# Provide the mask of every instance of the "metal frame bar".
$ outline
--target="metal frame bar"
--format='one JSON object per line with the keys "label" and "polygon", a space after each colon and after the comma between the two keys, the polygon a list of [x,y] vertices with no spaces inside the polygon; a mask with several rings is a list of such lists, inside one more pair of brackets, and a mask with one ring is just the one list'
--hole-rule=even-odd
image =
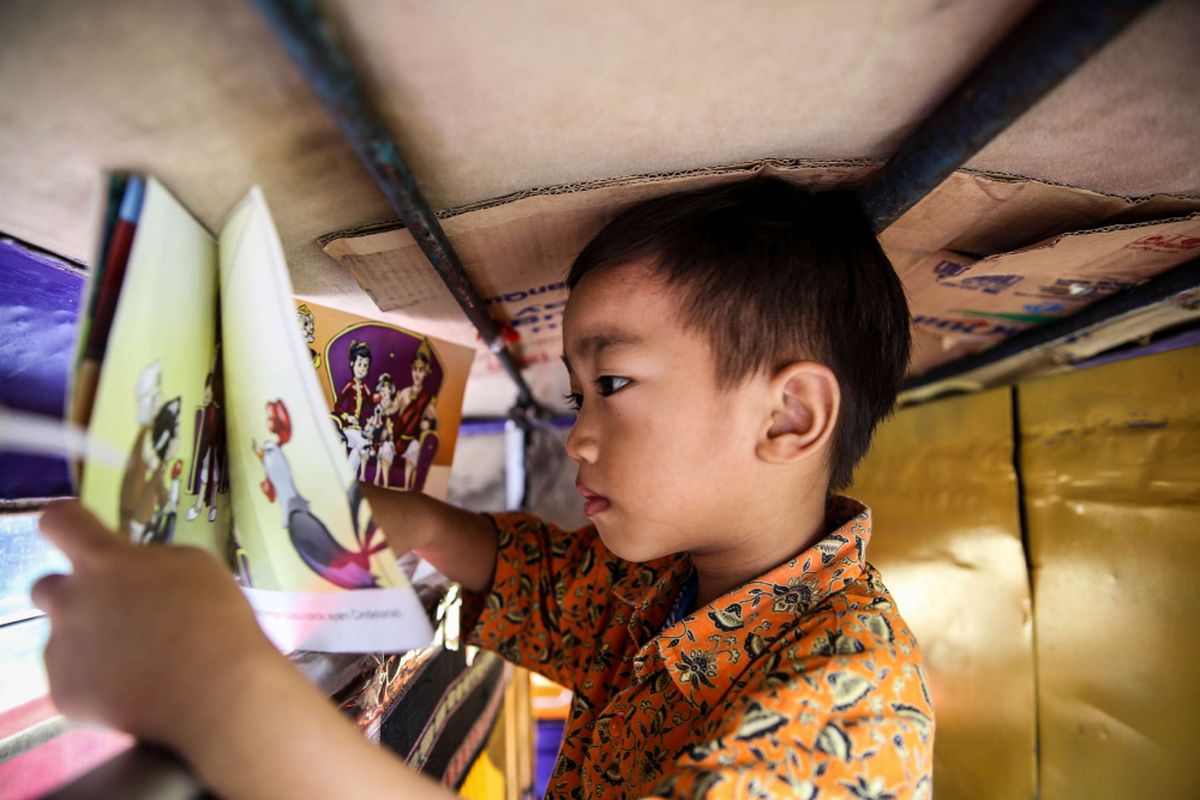
{"label": "metal frame bar", "polygon": [[535,407],[536,401],[513,356],[435,216],[377,111],[372,106],[348,57],[334,39],[313,0],[256,0],[256,5],[314,89],[443,282],[518,388],[518,407]]}
{"label": "metal frame bar", "polygon": [[862,202],[877,232],[882,231],[932,190],[1119,33],[1154,0],[1051,0],[1036,7],[1005,36],[949,96],[927,117],[861,193]]}
{"label": "metal frame bar", "polygon": [[961,358],[931,370],[906,382],[901,391],[910,391],[941,381],[962,376],[970,372],[996,363],[1023,352],[1074,336],[1088,329],[1193,289],[1200,289],[1200,258],[1173,268],[1142,284],[1100,300],[1066,317],[1034,327],[1013,336],[978,354]]}

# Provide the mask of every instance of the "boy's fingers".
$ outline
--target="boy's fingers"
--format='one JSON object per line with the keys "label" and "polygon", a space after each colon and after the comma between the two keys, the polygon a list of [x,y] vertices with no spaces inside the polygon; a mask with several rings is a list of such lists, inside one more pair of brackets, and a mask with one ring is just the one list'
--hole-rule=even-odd
{"label": "boy's fingers", "polygon": [[31,600],[35,607],[48,614],[52,615],[59,605],[69,580],[69,575],[55,573],[44,576],[34,583],[30,593]]}
{"label": "boy's fingers", "polygon": [[99,520],[76,501],[60,501],[48,505],[43,511],[39,521],[39,527],[43,536],[65,554],[73,564],[78,564],[80,560],[117,545],[119,541]]}

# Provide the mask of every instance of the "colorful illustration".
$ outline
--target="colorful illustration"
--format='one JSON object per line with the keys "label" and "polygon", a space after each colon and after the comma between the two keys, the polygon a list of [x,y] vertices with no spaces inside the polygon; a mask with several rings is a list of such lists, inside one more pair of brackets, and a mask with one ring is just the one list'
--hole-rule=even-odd
{"label": "colorful illustration", "polygon": [[376,392],[377,404],[368,426],[374,442],[374,453],[377,460],[374,480],[375,486],[390,487],[390,475],[396,453],[393,418],[399,407],[396,385],[390,374],[382,373],[376,384]]}
{"label": "colorful illustration", "polygon": [[372,438],[376,430],[367,431],[367,425],[373,414],[371,407],[372,399],[366,380],[371,366],[371,351],[367,343],[351,340],[348,354],[351,376],[338,394],[333,413],[346,446],[352,472],[361,480],[365,480],[366,457],[373,445]]}
{"label": "colorful illustration", "polygon": [[392,414],[394,439],[405,463],[405,488],[418,490],[423,486],[428,467],[436,453],[438,442],[436,431],[437,417],[436,410],[437,396],[425,385],[431,371],[431,354],[428,341],[423,341],[413,359],[411,373],[412,383],[397,393],[397,410]]}
{"label": "colorful illustration", "polygon": [[[264,627],[278,646],[332,652],[395,652],[426,645],[433,634],[416,595],[388,549],[345,458],[345,435],[329,428],[336,394],[326,386],[329,335],[353,323],[341,312],[295,302],[281,248],[260,192],[254,189],[230,216],[217,242],[158,182],[149,178],[102,363],[83,360],[74,381],[73,407],[90,435],[125,456],[114,465],[92,458],[77,469],[80,500],[109,527],[137,543],[196,545],[229,563]],[[366,460],[399,459],[386,451],[392,425],[375,412],[378,371],[409,370],[419,338],[400,355],[389,342],[362,335],[368,356],[356,348],[357,371],[350,357],[349,336],[337,351],[337,390],[347,386],[342,422],[360,435]],[[468,358],[447,345],[455,372],[448,385],[441,426],[452,445]],[[435,467],[431,481],[443,493],[449,457]],[[77,347],[85,352],[88,327],[85,320]],[[391,407],[401,387],[383,390]],[[386,470],[378,478],[394,482],[403,477]]]}
{"label": "colorful illustration", "polygon": [[315,318],[312,312],[306,304],[301,304],[297,309],[297,313],[303,337],[308,347],[308,352],[311,359],[313,367],[319,369],[322,361],[321,356],[312,346],[315,340]]}
{"label": "colorful illustration", "polygon": [[308,500],[301,495],[295,484],[291,467],[281,448],[291,440],[292,427],[287,408],[282,400],[267,402],[267,427],[278,439],[262,444],[262,448],[252,441],[252,449],[261,461],[265,477],[260,486],[270,502],[278,502],[282,510],[282,522],[296,551],[307,566],[323,578],[344,589],[365,589],[378,587],[370,566],[370,558],[388,547],[381,535],[376,542],[378,530],[373,521],[366,522],[364,534],[359,525],[358,505],[362,502],[356,484],[351,486],[350,496],[358,550],[347,550],[333,537],[326,525],[311,512]]}
{"label": "colorful illustration", "polygon": [[196,411],[191,464],[188,479],[188,492],[196,497],[195,503],[186,511],[186,519],[190,521],[196,519],[204,508],[208,508],[207,518],[210,523],[217,519],[216,495],[229,493],[228,461],[226,452],[223,377],[219,344],[205,381],[201,405]]}
{"label": "colorful illustration", "polygon": [[171,468],[169,485],[165,483],[168,463],[173,459],[178,445],[181,399],[177,397],[161,404],[161,365],[156,360],[143,369],[136,388],[139,425],[121,483],[119,502],[119,531],[126,534],[136,543],[169,543],[174,536],[182,462],[176,459]]}
{"label": "colorful illustration", "polygon": [[[428,340],[389,325],[369,323],[351,326],[332,338],[325,352],[331,389],[341,386],[334,403],[333,418],[343,438],[352,472],[360,479],[384,487],[421,491],[439,449],[437,397],[443,378],[443,370]],[[344,370],[336,365],[347,364]]]}

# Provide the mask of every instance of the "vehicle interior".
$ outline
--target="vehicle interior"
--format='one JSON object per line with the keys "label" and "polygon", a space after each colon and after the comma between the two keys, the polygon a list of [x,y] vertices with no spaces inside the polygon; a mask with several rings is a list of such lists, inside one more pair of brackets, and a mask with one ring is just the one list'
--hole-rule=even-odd
{"label": "vehicle interior", "polygon": [[[0,797],[201,797],[205,791],[177,758],[122,734],[66,721],[49,700],[41,653],[49,627],[28,596],[32,582],[64,561],[37,533],[38,512],[52,499],[76,494],[66,458],[23,450],[13,432],[23,419],[63,420],[84,293],[100,252],[107,175],[119,169],[156,177],[213,233],[252,186],[260,189],[276,225],[296,300],[419,332],[473,350],[445,498],[473,510],[527,509],[567,527],[587,524],[563,443],[574,418],[561,353],[566,270],[585,243],[622,209],[646,198],[763,175],[857,193],[909,298],[914,349],[903,391],[847,492],[871,506],[879,529],[868,551],[920,641],[937,718],[934,786],[939,799],[1200,797],[1200,684],[1195,677],[1200,601],[1200,10],[1198,0],[850,0],[567,4],[536,0],[438,4],[373,0],[5,1],[0,10],[0,483]],[[296,652],[292,659],[368,736],[468,798],[542,796],[571,693],[460,640],[454,587],[441,584],[430,602],[438,643],[399,655]]]}

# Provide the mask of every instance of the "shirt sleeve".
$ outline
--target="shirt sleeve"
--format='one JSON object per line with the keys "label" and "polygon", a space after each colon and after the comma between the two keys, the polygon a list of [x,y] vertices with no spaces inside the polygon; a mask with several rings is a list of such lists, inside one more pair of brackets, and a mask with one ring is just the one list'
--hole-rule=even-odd
{"label": "shirt sleeve", "polygon": [[596,641],[607,627],[614,611],[614,598],[608,587],[610,561],[616,558],[604,546],[592,525],[570,533],[523,512],[491,515],[497,531],[498,550],[491,590],[485,594],[465,593],[462,627],[471,629],[468,642],[496,652],[513,663],[535,671],[574,690],[586,669]]}

